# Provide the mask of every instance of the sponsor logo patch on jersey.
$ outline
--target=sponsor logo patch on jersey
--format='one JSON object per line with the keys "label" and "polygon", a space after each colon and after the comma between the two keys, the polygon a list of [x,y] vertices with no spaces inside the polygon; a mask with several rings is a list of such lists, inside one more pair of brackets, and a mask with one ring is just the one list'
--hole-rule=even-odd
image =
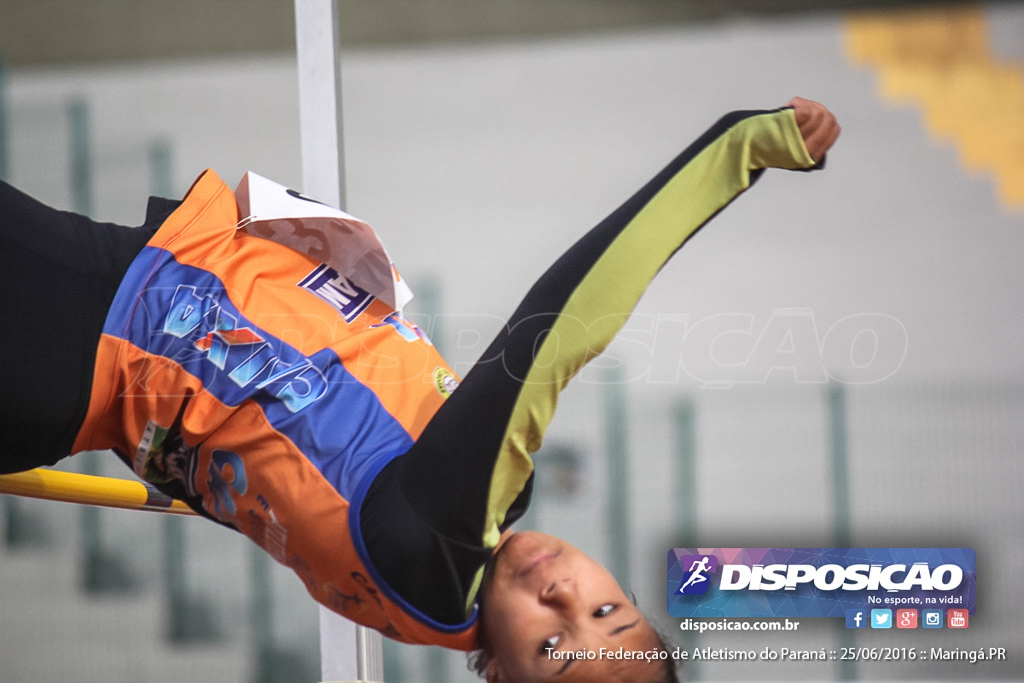
{"label": "sponsor logo patch on jersey", "polygon": [[156,484],[165,484],[175,479],[181,482],[187,495],[196,496],[195,476],[198,460],[198,447],[189,447],[176,430],[161,426],[150,420],[141,439],[133,460],[133,468],[137,475],[145,481]]}
{"label": "sponsor logo patch on jersey", "polygon": [[443,366],[439,366],[434,369],[433,375],[434,383],[437,390],[444,398],[448,398],[451,394],[458,387],[459,382],[453,373]]}
{"label": "sponsor logo patch on jersey", "polygon": [[341,313],[345,320],[350,323],[354,320],[368,307],[375,297],[358,286],[333,268],[325,264],[321,264],[301,281],[298,286],[308,290],[322,299]]}

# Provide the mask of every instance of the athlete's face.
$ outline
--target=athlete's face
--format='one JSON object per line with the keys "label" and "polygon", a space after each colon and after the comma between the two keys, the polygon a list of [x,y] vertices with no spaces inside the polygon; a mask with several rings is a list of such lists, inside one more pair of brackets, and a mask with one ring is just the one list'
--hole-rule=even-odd
{"label": "athlete's face", "polygon": [[[600,681],[655,679],[665,662],[608,659],[601,650],[651,651],[661,648],[657,635],[606,569],[573,546],[557,538],[536,532],[522,532],[511,535],[499,548],[486,577],[483,588],[482,626],[492,659],[487,671],[488,683],[511,681],[526,683],[536,681]],[[569,658],[558,653],[582,651],[593,653],[594,659]]]}

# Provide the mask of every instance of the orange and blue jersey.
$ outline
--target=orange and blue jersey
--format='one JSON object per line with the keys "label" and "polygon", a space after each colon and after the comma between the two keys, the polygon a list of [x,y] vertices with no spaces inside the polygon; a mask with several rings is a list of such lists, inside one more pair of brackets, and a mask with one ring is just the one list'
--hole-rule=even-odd
{"label": "orange and blue jersey", "polygon": [[109,312],[99,346],[89,411],[75,442],[75,451],[113,447],[139,474],[213,518],[240,531],[297,573],[315,599],[346,617],[400,640],[463,649],[475,647],[475,605],[484,567],[501,533],[526,509],[532,484],[533,461],[562,389],[576,372],[611,341],[651,280],[672,254],[768,167],[813,168],[791,111],[737,112],[722,119],[628,201],[571,248],[535,284],[509,322],[460,385],[428,339],[399,314],[329,266],[279,244],[235,229],[241,217],[233,193],[211,170],[205,173],[132,263]]}
{"label": "orange and blue jersey", "polygon": [[434,378],[454,377],[429,341],[412,324],[330,268],[278,244],[235,229],[239,219],[234,194],[209,170],[197,180],[181,207],[171,215],[132,264],[109,312],[100,345],[90,411],[75,443],[75,451],[110,447],[125,455],[139,475],[157,483],[181,481],[189,499],[199,498],[203,512],[247,534],[278,560],[293,568],[320,602],[383,631],[416,640],[417,625],[394,624],[378,605],[378,593],[348,538],[348,501],[391,459],[407,451],[450,390]]}

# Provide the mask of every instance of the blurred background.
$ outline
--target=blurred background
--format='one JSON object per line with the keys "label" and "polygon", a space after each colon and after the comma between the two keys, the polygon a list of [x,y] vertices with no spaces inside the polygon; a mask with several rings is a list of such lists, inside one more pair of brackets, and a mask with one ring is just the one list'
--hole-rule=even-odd
{"label": "blurred background", "polygon": [[[1003,662],[697,663],[685,669],[691,680],[1024,680],[1024,589],[1016,579],[1024,560],[1024,268],[1024,3],[698,2],[678,0],[340,0],[348,210],[375,226],[416,293],[412,315],[463,373],[547,264],[727,110],[782,106],[795,94],[822,101],[836,112],[844,131],[822,174],[769,172],[667,265],[616,343],[568,389],[538,462],[539,488],[525,525],[565,536],[608,565],[673,642],[690,648],[1007,647]],[[147,194],[180,197],[207,166],[234,185],[247,169],[302,189],[293,7],[287,0],[0,0],[0,177],[58,207],[129,225],[141,224]],[[4,498],[0,510],[0,682],[320,681],[317,608],[294,577],[230,532],[203,521]],[[834,546],[973,547],[978,555],[978,608],[966,631],[851,632],[838,620],[802,621],[799,633],[712,633],[688,639],[665,613],[665,556],[670,547]],[[473,681],[461,654],[386,643],[387,683]],[[131,476],[110,454],[85,454],[62,462],[64,470]]]}

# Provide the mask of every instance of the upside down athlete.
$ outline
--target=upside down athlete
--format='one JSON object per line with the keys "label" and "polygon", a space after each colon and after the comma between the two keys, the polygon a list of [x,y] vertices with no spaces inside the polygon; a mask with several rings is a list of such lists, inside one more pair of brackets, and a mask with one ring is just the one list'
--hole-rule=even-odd
{"label": "upside down athlete", "polygon": [[48,464],[84,450],[112,449],[137,474],[206,516],[245,534],[300,577],[315,600],[359,623],[402,641],[485,651],[479,667],[490,681],[573,680],[674,680],[664,661],[581,661],[548,657],[547,649],[658,648],[660,640],[606,570],[570,545],[542,533],[509,531],[529,503],[533,462],[560,392],[574,374],[611,341],[658,270],[703,225],[749,186],[765,168],[814,169],[840,132],[831,114],[817,103],[797,98],[781,110],[736,112],[725,116],[611,215],[579,240],[544,274],[460,385],[427,338],[392,308],[309,256],[236,228],[241,218],[235,196],[211,170],[201,175],[181,202],[151,199],[145,226],[127,229],[47,207],[0,183],[0,279],[8,292],[33,289],[3,307],[4,385],[0,407],[0,471],[11,472]]}

